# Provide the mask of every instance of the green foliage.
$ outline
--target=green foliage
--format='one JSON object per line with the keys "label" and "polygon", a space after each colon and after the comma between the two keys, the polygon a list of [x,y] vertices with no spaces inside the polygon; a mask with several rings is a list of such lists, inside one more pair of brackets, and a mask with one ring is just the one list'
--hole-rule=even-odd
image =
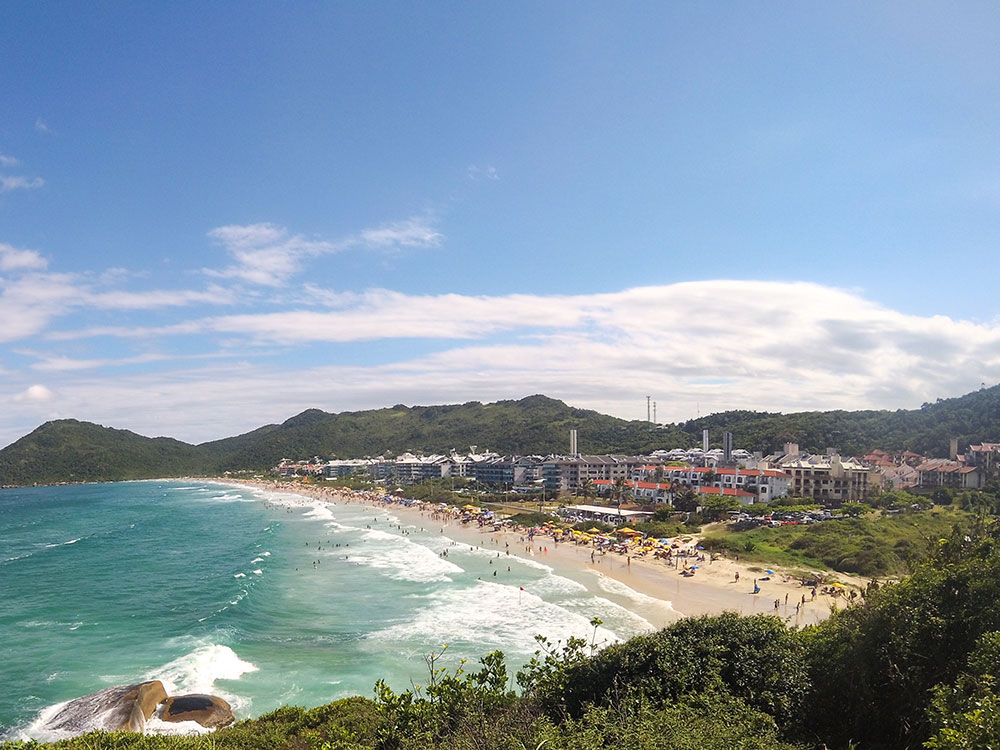
{"label": "green foliage", "polygon": [[211,469],[196,447],[168,438],[147,438],[125,430],[117,430],[75,420],[60,420],[44,424],[26,436],[0,451],[0,484],[19,484],[122,480],[209,473]]}
{"label": "green foliage", "polygon": [[988,632],[981,637],[968,661],[968,667],[953,686],[938,685],[934,690],[929,712],[930,723],[937,729],[924,746],[933,750],[972,750],[1000,747],[1000,680],[1000,632]]}
{"label": "green foliage", "polygon": [[906,573],[936,549],[938,539],[949,534],[953,526],[968,527],[974,521],[968,514],[946,511],[884,517],[844,518],[807,525],[766,526],[744,531],[721,530],[704,538],[706,548],[727,550],[745,560],[794,567],[822,569],[827,568],[841,572],[867,576],[877,576]]}
{"label": "green foliage", "polygon": [[772,718],[747,706],[745,702],[723,693],[708,693],[661,706],[643,698],[630,698],[612,706],[590,706],[579,719],[570,718],[560,724],[546,723],[537,736],[545,743],[544,750],[592,750],[596,748],[618,748],[632,750],[792,750],[792,746],[779,741],[778,730]]}
{"label": "green foliage", "polygon": [[[996,631],[1000,630],[1000,549],[997,544],[997,526],[993,524],[966,531],[958,530],[939,542],[936,554],[907,579],[868,594],[864,606],[848,608],[803,633],[813,691],[810,703],[817,706],[837,706],[836,712],[816,712],[810,729],[832,746],[842,746],[852,739],[863,739],[865,748],[914,748],[937,731],[939,747],[963,747],[943,729],[974,730],[978,721],[987,732],[993,719],[986,715],[974,715],[972,684],[959,678],[966,673],[976,674],[988,660],[973,653],[996,655]],[[937,702],[928,716],[929,701],[934,696]],[[955,686],[950,695],[937,686]],[[982,687],[992,692],[992,685],[983,680]]]}
{"label": "green foliage", "polygon": [[546,524],[551,523],[557,520],[555,517],[548,513],[528,512],[513,514],[510,518],[514,523],[526,526],[542,526]]}
{"label": "green foliage", "polygon": [[692,527],[680,519],[676,520],[660,522],[655,520],[649,522],[634,524],[633,528],[646,534],[655,539],[666,538],[692,533],[697,533],[700,527],[696,526]]}
{"label": "green foliage", "polygon": [[768,714],[780,721],[787,721],[801,709],[808,685],[801,644],[779,619],[768,616],[741,617],[733,613],[715,617],[688,618],[654,634],[639,636],[624,643],[612,645],[588,659],[581,659],[578,651],[563,659],[565,665],[520,682],[554,715],[582,716],[587,705],[607,705],[625,695],[648,701],[657,706],[697,693],[724,691],[745,701],[751,708]]}
{"label": "green foliage", "polygon": [[958,437],[960,446],[996,439],[1000,432],[1000,386],[992,386],[955,398],[942,400],[915,410],[877,411],[835,411],[780,414],[745,411],[732,411],[711,415],[679,425],[694,441],[705,427],[720,436],[726,431],[733,432],[735,444],[748,450],[762,450],[765,454],[781,449],[784,442],[796,442],[805,451],[820,452],[833,445],[844,455],[860,455],[876,447],[892,451],[910,450],[925,455],[948,456],[949,438]]}
{"label": "green foliage", "polygon": [[359,697],[352,697],[307,711],[299,707],[283,707],[255,719],[241,721],[229,727],[221,728],[210,734],[198,736],[148,735],[130,732],[93,732],[47,745],[36,743],[0,743],[0,750],[39,750],[44,747],[66,750],[300,750],[321,746],[327,750],[369,750],[382,720],[372,701]]}
{"label": "green foliage", "polygon": [[490,715],[515,704],[516,696],[509,688],[503,653],[495,651],[481,659],[482,669],[468,674],[464,672],[464,659],[451,674],[447,669],[437,666],[437,662],[447,648],[445,645],[442,651],[428,656],[429,681],[425,688],[418,687],[398,694],[387,687],[383,681],[378,681],[375,688],[378,711],[383,720],[377,732],[375,747],[379,750],[393,750],[405,748],[416,748],[439,744],[459,727],[478,724],[485,728],[490,722]]}

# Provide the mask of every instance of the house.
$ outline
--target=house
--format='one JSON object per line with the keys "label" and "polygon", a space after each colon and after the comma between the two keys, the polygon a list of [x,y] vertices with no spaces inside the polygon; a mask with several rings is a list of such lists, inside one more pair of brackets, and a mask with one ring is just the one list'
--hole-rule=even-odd
{"label": "house", "polygon": [[811,498],[825,504],[839,505],[845,502],[860,502],[867,499],[871,469],[856,460],[842,457],[836,454],[818,454],[814,455],[794,453],[786,455],[778,460],[778,466],[782,472],[790,474],[792,478],[792,495]]}

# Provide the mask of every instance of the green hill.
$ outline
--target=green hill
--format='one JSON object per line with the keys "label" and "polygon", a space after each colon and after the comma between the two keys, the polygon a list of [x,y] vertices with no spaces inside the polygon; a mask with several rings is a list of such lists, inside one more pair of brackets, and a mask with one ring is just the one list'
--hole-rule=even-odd
{"label": "green hill", "polygon": [[196,447],[170,438],[148,438],[126,430],[119,430],[70,419],[48,422],[0,451],[0,484],[53,483],[67,481],[103,481],[175,476],[203,472],[205,468],[202,452]]}
{"label": "green hill", "polygon": [[547,454],[568,451],[569,429],[578,429],[581,451],[589,453],[618,452],[632,453],[653,450],[666,444],[688,444],[690,439],[677,428],[654,430],[644,421],[627,421],[588,410],[573,408],[558,400],[537,395],[515,401],[420,407],[397,406],[376,410],[330,414],[315,409],[304,412],[275,427],[260,431],[251,440],[245,435],[198,446],[212,455],[223,469],[240,469],[274,465],[282,458],[302,458],[314,456],[360,457],[411,452],[445,452],[453,449],[464,451],[472,445],[502,453]]}
{"label": "green hill", "polygon": [[766,453],[780,449],[784,442],[797,442],[803,450],[816,453],[835,446],[843,455],[860,455],[876,448],[893,451],[910,450],[925,455],[947,457],[950,437],[958,437],[960,450],[972,443],[1000,441],[1000,384],[958,397],[925,404],[920,409],[888,411],[820,411],[785,414],[733,411],[715,414],[685,423],[682,429],[692,436],[700,436],[702,429],[708,428],[719,441],[724,431],[732,431],[735,446]]}

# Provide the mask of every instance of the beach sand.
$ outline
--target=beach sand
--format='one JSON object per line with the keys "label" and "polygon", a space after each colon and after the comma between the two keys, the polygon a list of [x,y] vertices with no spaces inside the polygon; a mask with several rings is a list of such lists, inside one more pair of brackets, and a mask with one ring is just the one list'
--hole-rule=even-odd
{"label": "beach sand", "polygon": [[[304,496],[324,502],[367,505],[377,514],[389,512],[400,519],[401,524],[425,528],[440,528],[443,539],[536,561],[552,568],[553,572],[583,584],[590,592],[613,600],[647,620],[655,628],[663,627],[684,617],[734,612],[745,615],[769,614],[781,617],[790,627],[801,627],[822,621],[835,609],[847,604],[843,596],[835,597],[817,592],[814,598],[811,589],[789,573],[772,566],[773,576],[765,573],[760,565],[722,558],[697,562],[692,558],[681,558],[678,568],[664,560],[596,551],[592,546],[561,542],[539,535],[530,541],[524,531],[508,528],[495,532],[491,525],[481,527],[475,522],[465,524],[452,515],[394,503],[376,503],[362,493],[338,490],[330,486],[283,482],[267,482],[219,479],[223,484],[251,486],[265,490]],[[835,579],[849,588],[863,589],[867,581],[837,573]],[[700,566],[692,577],[682,575],[684,562]],[[754,582],[760,587],[759,593],[753,594]],[[692,549],[697,541],[697,535],[692,535]]]}

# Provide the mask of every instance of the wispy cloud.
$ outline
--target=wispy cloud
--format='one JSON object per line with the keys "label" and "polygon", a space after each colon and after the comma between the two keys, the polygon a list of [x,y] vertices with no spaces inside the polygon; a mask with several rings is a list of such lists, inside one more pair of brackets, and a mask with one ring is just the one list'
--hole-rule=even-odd
{"label": "wispy cloud", "polygon": [[372,249],[392,249],[416,247],[433,247],[439,245],[443,237],[425,218],[412,218],[404,221],[392,223],[378,227],[364,230],[358,234],[356,240],[348,240],[348,246],[359,245]]}
{"label": "wispy cloud", "polygon": [[16,190],[30,190],[39,188],[45,185],[45,181],[41,178],[29,178],[22,176],[10,176],[0,175],[0,193],[9,192]]}
{"label": "wispy cloud", "polygon": [[204,268],[205,274],[218,278],[231,278],[262,286],[281,287],[304,270],[308,261],[317,257],[356,248],[385,251],[419,247],[433,247],[440,243],[442,236],[426,218],[411,218],[406,220],[363,230],[353,235],[337,240],[326,240],[293,233],[284,227],[270,223],[222,226],[209,231],[208,236],[231,256],[234,262],[223,269]]}
{"label": "wispy cloud", "polygon": [[49,126],[41,118],[37,118],[34,125],[35,131],[41,133],[46,134],[50,134],[53,132]]}
{"label": "wispy cloud", "polygon": [[499,173],[495,167],[491,165],[486,165],[482,166],[476,165],[470,165],[467,169],[467,175],[472,180],[491,180],[495,181],[500,179]]}
{"label": "wispy cloud", "polygon": [[[39,177],[28,177],[21,175],[0,174],[0,194],[20,190],[32,190],[40,188],[45,185],[45,181]],[[0,154],[0,168],[9,169],[20,165],[19,160],[12,156],[5,154]]]}

